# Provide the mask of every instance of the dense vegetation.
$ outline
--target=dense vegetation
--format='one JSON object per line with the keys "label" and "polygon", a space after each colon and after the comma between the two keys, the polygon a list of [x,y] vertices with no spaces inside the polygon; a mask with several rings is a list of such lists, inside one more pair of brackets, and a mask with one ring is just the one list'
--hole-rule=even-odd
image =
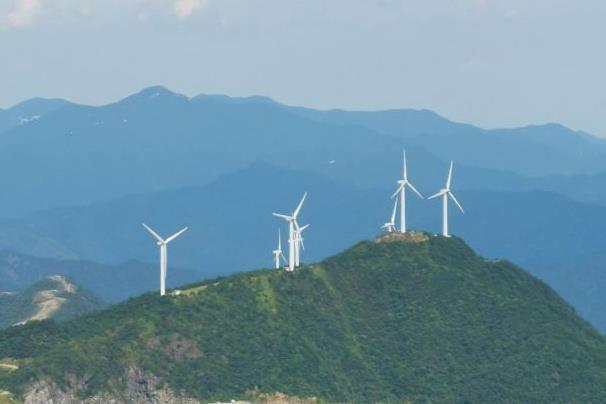
{"label": "dense vegetation", "polygon": [[9,329],[0,333],[0,358],[15,358],[21,367],[17,371],[0,374],[0,388],[21,395],[32,380],[49,379],[67,387],[72,374],[83,380],[80,393],[82,397],[101,391],[122,391],[127,367],[136,366],[160,378],[175,391],[203,400],[242,398],[252,391],[272,393],[278,391],[302,397],[314,396],[327,401],[500,402],[604,402],[606,398],[606,341],[546,285],[505,261],[489,262],[476,255],[461,240],[433,237],[425,242],[360,243],[346,252],[296,272],[259,271],[206,282],[183,289],[182,295],[162,297],[148,294],[94,314],[60,324],[44,322]]}

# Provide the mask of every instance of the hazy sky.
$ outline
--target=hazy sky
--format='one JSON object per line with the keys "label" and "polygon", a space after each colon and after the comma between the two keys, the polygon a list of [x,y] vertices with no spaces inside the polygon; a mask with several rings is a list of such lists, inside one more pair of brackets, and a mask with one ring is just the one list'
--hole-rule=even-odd
{"label": "hazy sky", "polygon": [[184,94],[217,93],[242,96],[256,94],[267,95],[285,103],[322,108],[377,109],[407,107],[432,109],[452,119],[490,127],[556,122],[606,137],[606,1],[599,0],[0,0],[0,108],[34,96],[61,97],[79,102],[98,104],[113,101],[150,85],[161,84]]}

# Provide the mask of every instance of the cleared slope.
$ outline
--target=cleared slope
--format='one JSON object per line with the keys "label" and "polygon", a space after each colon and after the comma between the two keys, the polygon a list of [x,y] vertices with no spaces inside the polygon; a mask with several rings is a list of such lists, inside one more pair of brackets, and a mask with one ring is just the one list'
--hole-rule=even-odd
{"label": "cleared slope", "polygon": [[45,323],[0,332],[0,357],[11,357],[23,362],[19,369],[0,377],[0,389],[23,394],[35,380],[53,381],[49,386],[84,397],[105,391],[105,397],[119,398],[135,376],[143,383],[158,383],[184,395],[202,400],[229,399],[276,391],[301,397],[315,396],[329,401],[502,402],[603,402],[606,398],[606,343],[602,337],[544,284],[507,262],[489,262],[474,254],[460,239],[431,238],[424,242],[361,242],[346,252],[292,274],[274,271],[255,272],[190,286],[183,295],[161,298],[151,293],[102,312],[61,325]]}
{"label": "cleared slope", "polygon": [[3,293],[0,297],[0,305],[2,309],[0,313],[0,328],[16,324],[21,324],[31,321],[37,321],[51,319],[63,320],[103,308],[107,305],[90,292],[77,286],[73,281],[62,276],[54,275],[43,279],[25,290],[13,293]]}

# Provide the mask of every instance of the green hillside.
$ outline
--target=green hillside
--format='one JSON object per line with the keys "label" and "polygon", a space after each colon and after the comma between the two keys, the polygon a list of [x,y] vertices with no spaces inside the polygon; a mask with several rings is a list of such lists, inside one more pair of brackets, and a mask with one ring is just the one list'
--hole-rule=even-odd
{"label": "green hillside", "polygon": [[23,322],[48,319],[64,320],[103,308],[107,305],[93,294],[77,285],[70,279],[63,276],[54,275],[42,279],[24,290],[15,292],[0,292],[0,327],[6,327]]}
{"label": "green hillside", "polygon": [[140,392],[150,395],[167,394],[206,401],[251,398],[260,394],[280,392],[297,397],[316,397],[322,401],[385,402],[468,402],[479,403],[546,402],[606,402],[606,341],[546,285],[507,262],[483,260],[457,238],[430,237],[417,234],[414,239],[385,238],[362,242],[343,253],[296,272],[260,271],[214,280],[184,288],[181,293],[163,298],[151,293],[94,314],[65,323],[41,322],[0,332],[0,357],[19,367],[0,374],[0,389],[12,392],[17,397],[34,393],[30,387],[34,381],[43,381],[57,391],[83,398],[95,394],[135,403]]}

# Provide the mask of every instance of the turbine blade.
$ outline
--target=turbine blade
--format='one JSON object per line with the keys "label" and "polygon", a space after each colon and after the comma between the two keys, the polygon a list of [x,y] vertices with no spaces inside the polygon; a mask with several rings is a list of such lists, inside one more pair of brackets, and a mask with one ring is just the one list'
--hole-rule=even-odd
{"label": "turbine blade", "polygon": [[395,200],[394,207],[392,213],[391,220],[389,224],[395,223],[396,214],[397,212],[397,208],[398,200]]}
{"label": "turbine blade", "polygon": [[172,241],[188,230],[188,227],[186,227],[184,228],[178,232],[171,236],[166,240],[166,244],[170,243]]}
{"label": "turbine blade", "polygon": [[451,160],[448,177],[446,185],[446,189],[450,189],[452,177],[453,165],[454,162]]}
{"label": "turbine blade", "polygon": [[411,190],[417,194],[421,199],[424,199],[422,195],[412,184],[413,183],[407,182],[407,184]]}
{"label": "turbine blade", "polygon": [[299,233],[301,233],[310,226],[310,224],[306,224],[308,225],[305,225],[299,228]]}
{"label": "turbine blade", "polygon": [[407,167],[406,152],[404,148],[403,151],[403,179],[406,180],[407,180]]}
{"label": "turbine blade", "polygon": [[430,200],[438,197],[443,195],[445,192],[443,191],[441,191],[437,193],[436,194],[431,196],[428,198],[426,199]]}
{"label": "turbine blade", "polygon": [[272,213],[273,216],[284,219],[284,220],[289,221],[293,219],[291,216],[284,215],[282,214]]}
{"label": "turbine blade", "polygon": [[400,185],[398,188],[391,197],[391,199],[395,198],[402,190],[404,187],[404,185]]}
{"label": "turbine blade", "polygon": [[300,211],[307,196],[307,192],[305,192],[300,202],[295,210],[292,215],[295,219],[297,217]]}
{"label": "turbine blade", "polygon": [[461,211],[463,213],[465,213],[463,208],[452,192],[448,192],[448,194],[458,207]]}
{"label": "turbine blade", "polygon": [[144,223],[142,225],[147,229],[149,233],[153,235],[159,242],[164,242],[164,241],[157,233]]}

